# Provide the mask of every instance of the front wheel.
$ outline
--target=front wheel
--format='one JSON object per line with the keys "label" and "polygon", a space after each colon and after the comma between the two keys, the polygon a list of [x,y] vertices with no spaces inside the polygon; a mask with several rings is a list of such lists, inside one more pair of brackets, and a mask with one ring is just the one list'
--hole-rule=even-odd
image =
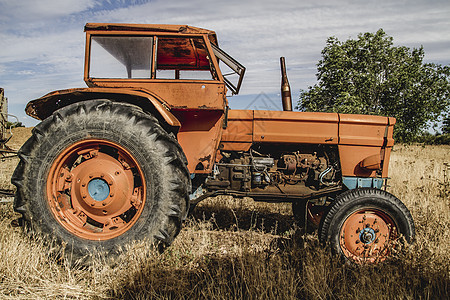
{"label": "front wheel", "polygon": [[411,214],[404,204],[397,198],[391,194],[382,190],[370,188],[361,188],[359,189],[351,190],[339,195],[322,221],[320,229],[319,228],[321,242],[325,243],[329,243],[333,251],[352,262],[361,263],[375,263],[383,261],[390,256],[392,247],[395,247],[399,238],[404,237],[408,243],[413,240],[415,233],[414,223]]}
{"label": "front wheel", "polygon": [[169,245],[179,231],[188,210],[190,181],[185,158],[176,140],[163,130],[156,118],[143,112],[139,107],[123,103],[117,103],[107,100],[92,100],[70,105],[60,109],[34,128],[32,136],[19,151],[20,162],[11,180],[17,187],[14,209],[22,214],[23,223],[36,232],[65,244],[76,259],[97,249],[114,254],[118,248],[131,241],[144,239]]}

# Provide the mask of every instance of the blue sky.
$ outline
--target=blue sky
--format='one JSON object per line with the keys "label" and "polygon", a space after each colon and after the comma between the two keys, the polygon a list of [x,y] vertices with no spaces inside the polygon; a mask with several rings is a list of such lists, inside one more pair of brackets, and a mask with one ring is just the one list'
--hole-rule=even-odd
{"label": "blue sky", "polygon": [[18,116],[26,126],[36,125],[36,121],[25,115],[24,109],[27,102],[54,90],[86,86],[82,80],[85,38],[83,30],[85,22],[114,22],[170,24],[184,24],[211,29],[217,32],[220,46],[244,65],[247,69],[240,96],[230,98],[231,108],[280,109],[281,105],[279,99],[280,79],[279,56],[285,56],[294,100],[298,99],[300,89],[306,89],[316,82],[316,66],[327,37],[336,36],[341,40],[357,37],[359,32],[374,32],[381,28],[394,39],[394,44],[412,47],[425,47],[425,61],[450,65],[450,0],[394,0],[360,1],[356,0],[338,1],[325,0],[307,1],[298,0],[258,1],[154,0],[150,1],[140,0],[131,1],[117,0],[0,0],[0,84],[9,99],[9,112]]}

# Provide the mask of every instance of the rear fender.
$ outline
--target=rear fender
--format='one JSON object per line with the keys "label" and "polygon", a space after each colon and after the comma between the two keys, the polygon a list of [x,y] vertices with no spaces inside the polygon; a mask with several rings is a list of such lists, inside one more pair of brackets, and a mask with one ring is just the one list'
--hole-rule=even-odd
{"label": "rear fender", "polygon": [[55,91],[35,100],[29,102],[26,107],[26,113],[30,116],[36,119],[41,120],[45,119],[58,109],[73,103],[95,99],[108,99],[113,101],[130,103],[139,106],[145,111],[151,113],[158,118],[163,126],[173,132],[178,132],[181,124],[177,118],[170,112],[167,104],[157,96],[146,90],[132,89],[133,90],[110,88],[80,88],[78,89],[72,89]]}

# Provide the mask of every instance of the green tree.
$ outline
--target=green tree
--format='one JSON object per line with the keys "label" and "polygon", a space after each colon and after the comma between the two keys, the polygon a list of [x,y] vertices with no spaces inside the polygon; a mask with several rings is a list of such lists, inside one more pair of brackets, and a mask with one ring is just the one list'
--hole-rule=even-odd
{"label": "green tree", "polygon": [[443,127],[442,129],[444,134],[450,134],[450,117],[448,116],[444,119],[443,123]]}
{"label": "green tree", "polygon": [[9,122],[9,120],[6,124],[6,128],[8,129],[11,128],[24,127],[26,126],[21,123],[23,122]]}
{"label": "green tree", "polygon": [[393,45],[393,38],[388,35],[381,29],[374,33],[359,34],[356,40],[352,39],[342,42],[335,37],[328,38],[326,46],[322,52],[322,58],[318,63],[317,84],[301,92],[298,108],[303,111],[315,111],[383,115],[396,117],[397,121],[394,134],[396,139],[406,142],[411,141],[427,127],[430,122],[435,122],[449,114],[450,74],[450,66],[442,66],[437,64],[423,63],[424,53],[423,47],[410,49],[406,47]]}

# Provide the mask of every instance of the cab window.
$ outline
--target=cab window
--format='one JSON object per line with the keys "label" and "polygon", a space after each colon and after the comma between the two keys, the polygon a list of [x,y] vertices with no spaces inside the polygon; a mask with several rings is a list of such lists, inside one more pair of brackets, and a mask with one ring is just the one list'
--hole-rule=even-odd
{"label": "cab window", "polygon": [[89,77],[94,78],[144,78],[151,78],[151,66],[153,43],[154,38],[147,36],[92,36],[91,41],[91,48],[89,70]]}
{"label": "cab window", "polygon": [[199,37],[158,37],[157,42],[156,65],[156,79],[176,79],[199,80],[215,80],[217,79],[211,62],[208,53],[204,40]]}

